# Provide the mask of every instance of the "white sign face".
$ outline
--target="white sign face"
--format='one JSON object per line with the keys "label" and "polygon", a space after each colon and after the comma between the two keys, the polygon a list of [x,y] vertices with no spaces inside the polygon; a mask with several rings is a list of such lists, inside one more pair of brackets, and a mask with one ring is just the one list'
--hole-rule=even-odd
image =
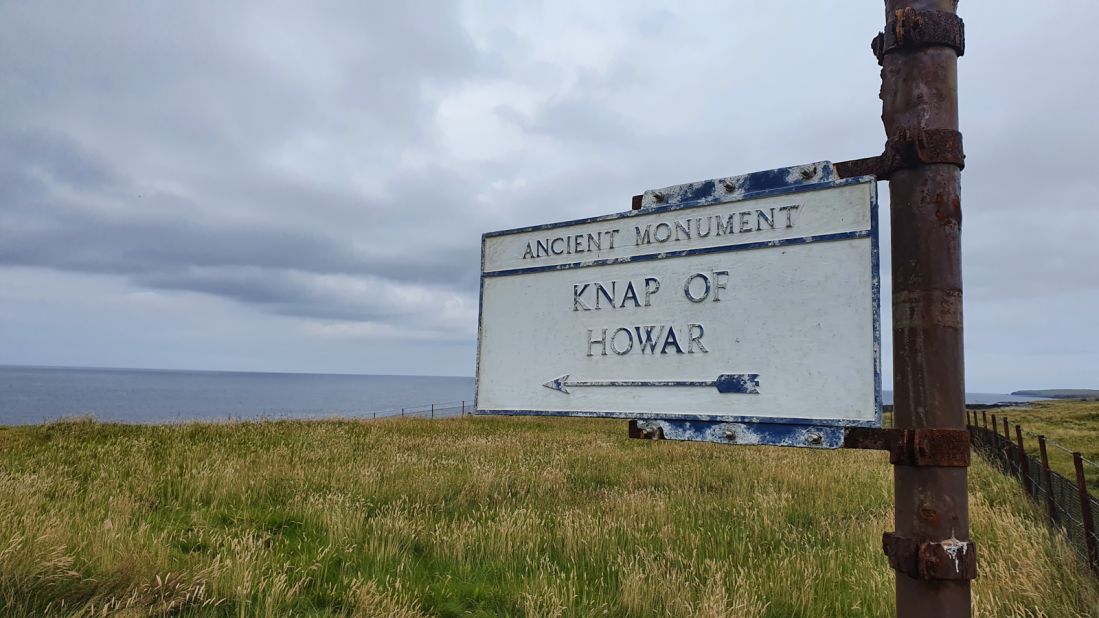
{"label": "white sign face", "polygon": [[665,205],[605,217],[485,234],[483,241],[477,408],[483,414],[542,414],[869,426],[880,424],[880,390],[875,182],[866,178],[785,185],[764,191],[708,195],[703,200],[665,199]]}

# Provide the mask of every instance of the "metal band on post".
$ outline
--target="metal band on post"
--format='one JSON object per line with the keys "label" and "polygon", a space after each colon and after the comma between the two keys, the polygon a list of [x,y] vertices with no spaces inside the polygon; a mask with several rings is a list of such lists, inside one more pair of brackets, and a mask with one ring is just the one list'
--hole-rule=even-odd
{"label": "metal band on post", "polygon": [[883,64],[885,55],[900,50],[931,46],[945,46],[954,49],[959,57],[965,54],[964,21],[954,13],[936,10],[917,10],[911,7],[907,7],[894,12],[894,18],[888,21],[885,30],[877,35],[871,43],[871,48],[878,60],[879,65]]}
{"label": "metal band on post", "polygon": [[887,556],[893,569],[912,578],[926,581],[941,580],[974,580],[977,574],[976,547],[972,541],[962,541],[952,538],[938,542],[928,541],[918,541],[887,532],[883,536],[883,551]]}

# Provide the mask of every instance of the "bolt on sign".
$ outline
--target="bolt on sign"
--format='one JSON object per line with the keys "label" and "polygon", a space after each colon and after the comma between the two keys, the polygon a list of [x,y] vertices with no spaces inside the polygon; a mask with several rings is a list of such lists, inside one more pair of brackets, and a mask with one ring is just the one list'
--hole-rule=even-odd
{"label": "bolt on sign", "polygon": [[876,184],[872,177],[836,179],[830,162],[822,162],[647,191],[640,210],[483,234],[476,410],[481,414],[592,416],[636,419],[672,438],[835,448],[841,445],[843,427],[880,427],[881,421],[878,242]]}

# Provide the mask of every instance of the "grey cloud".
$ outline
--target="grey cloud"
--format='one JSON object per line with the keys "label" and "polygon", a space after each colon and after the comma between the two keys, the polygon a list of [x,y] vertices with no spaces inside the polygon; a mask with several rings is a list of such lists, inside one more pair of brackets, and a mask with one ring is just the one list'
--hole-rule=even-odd
{"label": "grey cloud", "polygon": [[[64,270],[122,275],[145,287],[206,292],[282,313],[311,317],[365,319],[381,317],[378,310],[363,312],[359,304],[349,308],[301,297],[301,286],[286,285],[283,274],[288,271],[386,278],[411,285],[431,285],[441,290],[472,295],[477,279],[469,267],[478,259],[476,247],[439,247],[429,253],[394,244],[373,248],[369,242],[354,244],[355,231],[340,238],[317,229],[300,229],[287,226],[231,223],[188,216],[195,209],[182,197],[157,193],[142,194],[107,165],[65,138],[54,135],[5,134],[0,143],[0,158],[7,181],[0,218],[0,264],[49,267]],[[401,210],[392,204],[379,204],[375,210],[397,214]],[[241,268],[253,269],[245,279],[232,274]],[[86,205],[101,200],[111,205],[105,209]],[[81,198],[57,197],[73,189]],[[203,277],[195,277],[193,268],[205,269]],[[215,269],[227,269],[220,276]]]}
{"label": "grey cloud", "polygon": [[[240,315],[261,311],[268,323],[294,322],[333,339],[382,336],[417,339],[473,338],[480,236],[484,231],[627,210],[630,196],[649,188],[822,159],[839,160],[874,155],[883,146],[877,68],[866,43],[882,24],[882,11],[853,3],[689,3],[682,6],[553,2],[539,5],[506,2],[326,3],[127,3],[63,4],[47,1],[0,4],[0,272],[29,267],[54,270],[48,281],[117,279],[119,287],[167,292],[183,304],[196,291],[210,312],[225,298]],[[1048,4],[1025,14],[971,1],[962,5],[971,48],[961,62],[962,119],[968,162],[963,178],[964,256],[970,353],[982,359],[1007,340],[1019,358],[1078,348],[1099,290],[1097,185],[1088,156],[1099,137],[1095,84],[1082,73],[1097,57],[1084,42],[1095,6]],[[1050,320],[1042,335],[1024,336],[1031,313]],[[966,365],[987,380],[1003,367]],[[74,312],[91,310],[73,293]]]}

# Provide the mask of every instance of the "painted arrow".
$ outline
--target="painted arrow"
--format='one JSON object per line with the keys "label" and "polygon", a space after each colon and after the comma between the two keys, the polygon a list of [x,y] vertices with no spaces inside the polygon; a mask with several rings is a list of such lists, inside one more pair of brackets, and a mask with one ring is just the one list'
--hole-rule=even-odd
{"label": "painted arrow", "polygon": [[627,387],[674,386],[715,387],[721,393],[759,394],[759,374],[721,374],[714,381],[638,380],[631,380],[569,381],[570,374],[566,374],[544,383],[543,386],[566,394],[570,393],[569,388],[584,387],[606,387],[610,386]]}

